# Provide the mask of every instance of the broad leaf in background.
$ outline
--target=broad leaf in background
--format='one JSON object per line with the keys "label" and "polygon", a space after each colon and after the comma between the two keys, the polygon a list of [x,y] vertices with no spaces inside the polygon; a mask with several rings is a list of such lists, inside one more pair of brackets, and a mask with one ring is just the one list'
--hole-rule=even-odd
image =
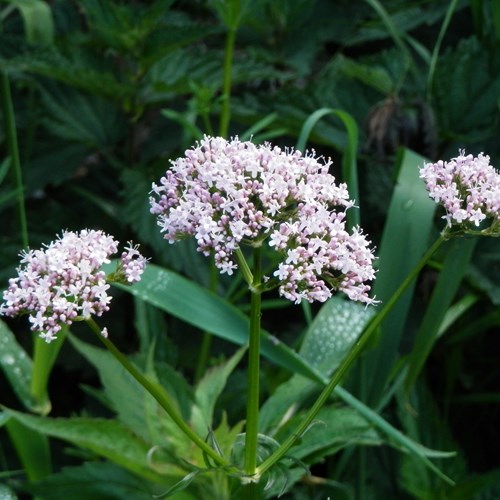
{"label": "broad leaf in background", "polygon": [[151,437],[144,410],[146,397],[151,397],[108,351],[93,346],[79,340],[73,336],[69,336],[72,346],[91,363],[97,370],[107,398],[109,399],[121,422],[134,431],[146,441],[150,441]]}
{"label": "broad leaf in background", "polygon": [[358,127],[353,117],[344,111],[339,109],[321,108],[310,115],[304,124],[298,139],[296,147],[300,151],[304,152],[307,141],[313,129],[321,118],[327,115],[334,115],[341,121],[347,132],[347,140],[343,149],[342,164],[342,179],[347,185],[350,199],[356,202],[356,209],[347,211],[347,220],[349,229],[359,225],[359,206],[360,202],[359,197],[357,166],[358,132]]}
{"label": "broad leaf in background", "polygon": [[51,437],[62,439],[78,446],[89,450],[147,479],[161,483],[167,482],[172,479],[157,473],[151,466],[148,460],[149,445],[136,434],[119,422],[106,419],[82,417],[64,418],[54,418],[38,417],[14,411],[9,409],[4,410],[9,416],[28,428]]}
{"label": "broad leaf in background", "polygon": [[[337,297],[333,297],[323,305],[307,332],[299,352],[305,361],[321,373],[324,381],[332,374],[360,335],[368,321],[375,314],[373,308],[368,309],[360,304]],[[260,430],[264,433],[274,435],[282,425],[298,411],[302,402],[314,391],[318,391],[318,384],[297,374],[288,381],[279,386],[273,395],[269,397],[263,406],[260,413]]]}
{"label": "broad leaf in background", "polygon": [[[122,500],[126,498],[130,500],[149,500],[153,497],[162,493],[166,486],[159,487],[132,474],[126,470],[108,462],[87,462],[79,466],[65,467],[60,471],[40,481],[30,484],[26,489],[37,497],[47,500],[66,500],[70,498],[74,500]],[[192,495],[180,494],[178,500],[196,500]]]}
{"label": "broad leaf in background", "polygon": [[198,383],[195,393],[195,403],[192,410],[191,420],[194,429],[201,435],[205,435],[209,430],[213,428],[213,415],[216,402],[226,384],[227,379],[244,355],[246,348],[241,348],[224,364],[208,370],[202,380]]}
{"label": "broad leaf in background", "polygon": [[[419,167],[423,166],[425,159],[409,150],[403,150],[400,160],[399,174],[392,198],[379,249],[378,271],[373,289],[374,295],[384,303],[390,298],[417,263],[429,246],[429,238],[433,224],[433,218],[436,205],[429,197],[424,184],[419,177]],[[387,379],[397,358],[398,350],[403,333],[415,286],[415,281],[407,289],[382,324],[380,338],[377,348],[367,353],[362,361],[364,365],[364,371],[362,384],[363,400],[373,407],[377,404],[386,386]]]}
{"label": "broad leaf in background", "polygon": [[[239,345],[247,344],[248,324],[248,318],[236,308],[216,295],[177,274],[152,264],[148,264],[140,282],[131,287],[116,284],[117,287],[197,327],[202,331],[208,331],[219,337]],[[321,376],[312,368],[296,353],[276,338],[263,331],[262,336],[262,354],[276,364],[295,373],[300,373],[313,380],[322,381]]]}
{"label": "broad leaf in background", "polygon": [[452,241],[437,282],[434,288],[431,299],[428,305],[416,336],[415,343],[408,360],[408,369],[404,385],[407,398],[411,388],[415,383],[420,372],[438,336],[443,321],[450,307],[469,264],[478,239],[474,238],[467,240],[460,239]]}
{"label": "broad leaf in background", "polygon": [[50,45],[54,39],[54,23],[50,6],[45,1],[39,0],[7,0],[7,2],[18,8],[23,18],[26,39],[30,44]]}
{"label": "broad leaf in background", "polygon": [[33,409],[34,405],[34,401],[30,391],[30,386],[33,367],[32,360],[25,351],[18,343],[13,334],[4,322],[0,319],[0,366],[4,372],[12,388],[23,405],[28,410]]}

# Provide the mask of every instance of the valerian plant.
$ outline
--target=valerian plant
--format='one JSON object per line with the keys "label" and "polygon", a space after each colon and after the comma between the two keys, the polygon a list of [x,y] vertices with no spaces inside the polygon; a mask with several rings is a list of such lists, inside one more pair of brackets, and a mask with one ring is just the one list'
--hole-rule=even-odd
{"label": "valerian plant", "polygon": [[[212,470],[238,478],[248,498],[259,498],[273,469],[283,471],[294,445],[306,434],[331,394],[391,309],[442,243],[454,235],[496,235],[500,208],[499,175],[483,153],[477,157],[463,153],[450,161],[425,164],[420,173],[432,199],[444,206],[446,225],[443,232],[388,301],[380,306],[370,294],[370,282],[375,278],[373,249],[360,228],[346,229],[345,212],[354,207],[345,184],[338,184],[329,172],[330,162],[309,153],[281,149],[268,144],[258,145],[235,138],[206,137],[172,163],[158,184],[153,183],[150,201],[151,209],[166,240],[171,243],[193,236],[199,252],[212,257],[219,272],[231,275],[238,269],[247,283],[250,296],[245,433],[233,437],[232,452],[224,453],[213,436],[208,440],[186,422],[173,399],[153,378],[144,374],[120,352],[108,337],[108,329],[99,327],[92,316],[100,316],[110,309],[109,282],[128,284],[139,283],[148,261],[131,242],[123,251],[114,271],[106,274],[102,268],[118,250],[118,241],[100,230],[64,231],[59,238],[42,249],[23,251],[17,277],[11,279],[3,297],[0,313],[11,317],[27,314],[33,331],[49,344],[76,321],[85,321],[117,361],[156,400],[177,427],[206,457],[206,469],[191,463],[193,470],[167,491],[173,493],[187,487],[198,474]],[[294,302],[326,302],[335,291],[343,292],[349,299],[379,308],[311,407],[282,443],[259,433],[261,313],[261,294],[274,289],[285,298]],[[264,245],[277,253],[276,268],[269,277],[262,272],[262,249]],[[179,455],[177,462],[188,459]]]}

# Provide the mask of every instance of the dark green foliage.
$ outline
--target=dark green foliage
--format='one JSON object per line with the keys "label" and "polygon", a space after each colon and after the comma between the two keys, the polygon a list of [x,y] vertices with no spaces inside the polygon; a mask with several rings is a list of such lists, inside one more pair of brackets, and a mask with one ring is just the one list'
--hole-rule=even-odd
{"label": "dark green foliage", "polygon": [[[461,149],[489,154],[495,167],[500,165],[500,3],[496,0],[365,0],[147,1],[135,0],[0,2],[0,76],[6,75],[11,84],[23,177],[22,187],[16,182],[5,129],[6,119],[0,112],[0,276],[3,290],[13,274],[21,244],[17,199],[24,194],[31,247],[39,247],[64,229],[101,228],[123,241],[137,241],[154,264],[130,295],[117,288],[106,322],[120,347],[173,397],[182,415],[227,452],[243,427],[244,362],[235,368],[240,355],[235,346],[246,342],[245,287],[240,277],[215,279],[210,261],[196,251],[191,241],[168,245],[149,211],[149,192],[174,159],[203,134],[218,135],[223,107],[224,63],[227,30],[237,29],[231,73],[230,134],[291,147],[302,141],[303,124],[318,110],[328,110],[309,132],[307,146],[334,160],[333,174],[341,181],[343,155],[357,147],[338,110],[354,121],[359,136],[356,159],[361,225],[379,249],[377,293],[385,302],[445,223],[426,196],[416,170],[425,159],[450,159]],[[309,467],[311,475],[289,457],[289,476],[279,467],[263,495],[272,498],[285,490],[284,498],[352,498],[492,499],[500,496],[498,441],[499,401],[500,249],[498,240],[444,246],[390,315],[363,356],[362,365],[353,370],[291,454]],[[238,481],[213,470],[174,432],[172,423],[112,359],[85,339],[64,348],[65,361],[58,360],[50,384],[53,408],[49,418],[0,411],[0,481],[0,496],[29,493],[43,499],[144,499],[178,489],[175,499],[239,498]],[[283,302],[270,295],[265,309],[262,372],[262,454],[275,440],[284,440],[370,317],[370,312],[336,298],[322,307],[281,309]],[[29,389],[31,340],[26,322],[9,320],[0,327],[1,404],[21,411],[33,409]],[[53,437],[54,474],[33,483],[14,471],[22,468],[4,431],[11,415],[31,429]],[[214,334],[206,377],[195,387],[201,332],[206,329]],[[330,347],[322,334],[343,340],[338,350]],[[437,41],[447,13],[451,16],[439,47]],[[457,482],[453,488],[428,463]],[[339,317],[351,321],[347,334]],[[434,450],[458,451],[454,458]]]}

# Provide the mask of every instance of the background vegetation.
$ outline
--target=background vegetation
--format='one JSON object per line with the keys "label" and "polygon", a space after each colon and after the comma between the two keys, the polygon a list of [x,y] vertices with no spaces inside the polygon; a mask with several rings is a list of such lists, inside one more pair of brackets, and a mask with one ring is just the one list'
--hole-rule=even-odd
{"label": "background vegetation", "polygon": [[[149,189],[173,160],[204,134],[233,136],[287,146],[306,146],[335,159],[336,177],[342,178],[342,161],[357,165],[361,225],[380,251],[376,296],[387,299],[444,224],[440,215],[419,201],[417,166],[426,159],[449,159],[462,149],[475,154],[484,151],[496,166],[500,156],[500,6],[496,0],[365,0],[154,1],[56,0],[50,2],[13,0],[1,3],[0,66],[4,96],[11,87],[23,180],[16,174],[5,99],[0,120],[0,279],[4,286],[14,273],[26,233],[33,249],[53,239],[62,229],[101,228],[123,241],[134,239],[155,263],[217,292],[226,302],[246,311],[241,282],[213,278],[209,260],[197,254],[189,242],[170,246],[163,241],[148,206]],[[333,418],[340,426],[327,449],[304,450],[300,458],[312,466],[310,479],[295,471],[285,498],[500,498],[500,363],[500,246],[496,240],[466,240],[446,246],[420,275],[419,280],[344,383],[344,387],[406,435],[433,449],[458,451],[454,457],[435,459],[434,463],[457,483],[453,487],[431,472],[372,423],[358,422],[364,431],[353,432],[353,423],[359,416],[339,393],[328,408],[344,411]],[[117,345],[144,364],[152,345],[166,384],[173,367],[191,384],[200,379],[200,366],[213,366],[235,353],[234,343],[214,336],[211,346],[202,343],[202,333],[192,323],[191,310],[165,312],[134,296],[116,289],[115,304],[106,321]],[[6,432],[0,436],[0,468],[6,494],[32,492],[43,498],[61,498],[69,492],[76,498],[122,498],[126,484],[128,498],[138,498],[158,478],[133,475],[110,457],[96,469],[97,452],[71,439],[52,441],[53,475],[28,483]],[[121,415],[97,354],[75,341],[64,344],[49,382],[53,417]],[[301,308],[272,297],[265,304],[264,327],[292,348],[300,348],[313,367],[321,364],[301,341],[313,317],[316,330],[322,317],[338,317],[347,305]],[[236,368],[220,398],[216,415],[224,408],[231,427],[243,418],[244,373]],[[291,370],[271,362],[262,367],[263,400],[272,395],[279,404],[279,385],[289,379]],[[12,409],[24,408],[4,356],[0,403]],[[30,352],[32,340],[25,321],[8,321],[20,345]],[[21,227],[20,194],[25,198],[27,232]],[[192,346],[209,347],[208,360]],[[300,391],[306,403],[315,385]],[[331,110],[340,110],[353,120],[349,130],[344,116]],[[312,126],[308,137],[302,126],[307,123]],[[67,490],[73,479],[80,489]],[[133,430],[136,422],[124,422]]]}

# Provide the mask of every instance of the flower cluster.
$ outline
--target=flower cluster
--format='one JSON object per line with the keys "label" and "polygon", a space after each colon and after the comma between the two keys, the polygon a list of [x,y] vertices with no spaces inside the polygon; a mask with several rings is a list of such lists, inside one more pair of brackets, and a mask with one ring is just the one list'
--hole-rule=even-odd
{"label": "flower cluster", "polygon": [[465,228],[474,226],[478,228],[485,219],[492,219],[495,223],[500,217],[500,175],[489,163],[489,157],[481,153],[476,157],[461,151],[458,157],[454,158],[447,162],[440,161],[427,164],[421,169],[420,176],[425,182],[431,198],[445,208],[446,212],[445,218],[449,227],[459,225]]}
{"label": "flower cluster", "polygon": [[[56,240],[52,242],[43,249],[21,252],[21,265],[18,269],[18,276],[9,280],[9,287],[3,294],[4,303],[0,307],[0,314],[13,317],[22,314],[28,314],[32,330],[39,332],[41,337],[50,342],[55,339],[63,324],[71,325],[73,321],[93,315],[99,316],[108,310],[111,297],[106,293],[110,286],[106,281],[106,275],[101,269],[102,265],[110,262],[109,257],[118,251],[118,244],[113,238],[101,231],[91,230],[83,230],[78,233],[66,231]],[[124,253],[119,267],[130,282],[138,281],[146,262],[135,247],[129,247]]]}
{"label": "flower cluster", "polygon": [[373,301],[368,295],[370,288],[366,283],[374,277],[372,252],[368,248],[369,243],[357,227],[351,235],[346,231],[344,219],[346,210],[352,206],[345,183],[337,185],[333,176],[329,172],[330,162],[321,162],[313,155],[303,155],[298,151],[285,151],[267,144],[259,145],[234,139],[230,141],[220,138],[206,137],[193,148],[186,151],[185,156],[176,160],[158,184],[152,184],[151,212],[158,216],[158,223],[165,238],[172,243],[188,235],[196,238],[198,250],[207,255],[213,253],[216,266],[223,272],[231,274],[236,267],[234,253],[243,244],[259,245],[266,240],[285,256],[275,273],[281,295],[291,300],[323,301],[331,297],[331,288],[342,290],[351,298],[368,303]]}

